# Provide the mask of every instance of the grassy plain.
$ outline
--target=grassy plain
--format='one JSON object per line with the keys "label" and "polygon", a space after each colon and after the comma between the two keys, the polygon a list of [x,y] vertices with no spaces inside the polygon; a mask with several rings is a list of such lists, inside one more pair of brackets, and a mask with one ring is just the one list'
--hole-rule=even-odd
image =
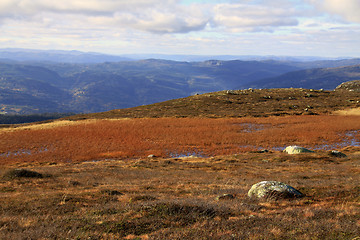
{"label": "grassy plain", "polygon": [[[105,116],[81,120],[85,116],[48,123],[14,126],[0,129],[0,239],[354,239],[360,239],[360,115],[327,115],[323,102],[311,106],[316,115],[308,115],[301,113],[278,114],[270,109],[268,117],[252,117],[230,118],[225,109],[223,118],[212,118],[215,107],[206,113],[208,118],[179,118],[179,116],[162,118],[127,118],[123,115]],[[253,184],[264,180],[275,180],[289,184],[305,194],[304,199],[260,201],[247,198],[247,192]],[[315,153],[289,155],[280,151],[286,146],[295,144],[313,149]],[[19,168],[35,171],[43,175],[9,177],[9,172]],[[263,94],[253,95],[260,100],[279,104],[280,101]],[[355,97],[341,107],[335,107],[330,110],[343,110],[349,105],[358,108]],[[330,149],[337,149],[348,155],[345,159],[328,154]],[[329,93],[311,91],[313,96],[304,98],[318,98]],[[233,199],[216,200],[223,194],[233,194]],[[222,97],[235,96],[226,94],[215,99],[223,101]],[[290,101],[295,101],[295,97],[283,96]],[[150,153],[158,157],[149,158]],[[256,109],[250,114],[257,115]],[[270,152],[261,152],[263,148]]]}
{"label": "grassy plain", "polygon": [[307,147],[329,149],[343,147],[360,142],[360,116],[293,116],[287,117],[251,118],[229,119],[189,118],[132,119],[110,120],[89,120],[73,122],[57,122],[25,127],[2,129],[0,133],[1,140],[0,145],[1,152],[0,159],[0,164],[15,163],[60,162],[75,162],[97,160],[112,158],[143,158],[151,154],[162,157],[174,157],[182,155],[214,156],[259,150],[265,148],[270,150],[283,148],[288,145],[299,145]]}
{"label": "grassy plain", "polygon": [[[287,155],[281,152],[263,153],[246,153],[206,158],[165,158],[110,160],[94,162],[27,165],[28,169],[44,174],[43,178],[26,178],[4,179],[0,180],[0,239],[7,239],[357,239],[360,235],[360,148],[347,149],[348,158],[338,158],[329,156],[326,152],[298,155]],[[249,200],[246,194],[251,185],[264,180],[275,180],[287,183],[304,193],[306,197],[297,200],[263,201]],[[217,201],[216,197],[225,193],[235,195],[234,199]],[[2,175],[10,169],[24,165],[10,165],[0,171]]]}

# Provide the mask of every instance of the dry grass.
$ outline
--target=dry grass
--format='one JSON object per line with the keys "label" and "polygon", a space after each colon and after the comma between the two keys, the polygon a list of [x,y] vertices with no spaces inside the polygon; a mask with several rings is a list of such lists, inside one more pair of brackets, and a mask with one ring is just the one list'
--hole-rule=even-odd
{"label": "dry grass", "polygon": [[[278,152],[279,153],[247,153],[230,156],[219,156],[211,158],[201,158],[130,160],[112,160],[74,164],[65,164],[28,166],[27,169],[49,176],[45,178],[26,178],[4,179],[0,180],[0,239],[355,239],[360,236],[360,189],[358,185],[360,181],[360,156],[348,151],[348,159],[340,159],[328,156],[325,152],[293,156]],[[287,200],[266,202],[250,200],[246,195],[252,184],[264,180],[275,180],[287,183],[306,194],[305,198],[291,201]],[[234,195],[235,199],[218,201],[216,197],[226,193]],[[9,166],[0,170],[1,176],[18,165]]]}
{"label": "dry grass", "polygon": [[342,90],[332,91],[326,91],[307,89],[302,89],[288,88],[286,89],[260,89],[225,91],[203,94],[180,99],[176,99],[159,103],[131,108],[114,110],[106,112],[81,115],[72,116],[68,118],[75,120],[93,118],[99,119],[110,118],[145,118],[176,117],[180,118],[187,117],[206,117],[215,118],[238,117],[262,117],[292,115],[327,114],[339,110],[354,108],[360,108],[360,103],[359,92]]}
{"label": "dry grass", "polygon": [[[196,118],[125,119],[111,120],[90,120],[41,125],[12,129],[1,129],[0,137],[0,239],[356,239],[360,238],[360,146],[349,146],[341,149],[349,157],[337,158],[322,150],[307,154],[289,155],[279,151],[260,153],[255,150],[296,144],[314,149],[318,147],[341,148],[349,144],[360,145],[360,116],[315,116],[303,115],[287,117],[208,119]],[[263,180],[273,180],[287,183],[305,194],[304,198],[295,200],[261,201],[250,200],[246,194],[252,185]],[[190,157],[170,156],[185,154],[207,155],[207,157]],[[222,194],[231,194],[235,199],[217,200]],[[150,153],[159,156],[155,158],[146,158]],[[28,171],[15,170],[20,168]]]}
{"label": "dry grass", "polygon": [[360,114],[360,108],[351,108],[353,109],[339,110],[334,112],[335,115],[352,115],[359,116]]}
{"label": "dry grass", "polygon": [[[168,157],[182,155],[194,155],[212,156],[238,153],[257,150],[261,148],[273,149],[290,145],[299,145],[312,148],[341,148],[351,143],[359,143],[360,116],[294,116],[288,117],[250,118],[232,119],[203,119],[197,118],[177,119],[173,118],[153,119],[94,120],[78,121],[74,124],[48,124],[43,127],[37,125],[33,128],[29,126],[13,131],[8,131],[4,128],[0,133],[0,164],[34,162],[74,162],[105,159],[110,158],[142,158],[152,154],[157,156]],[[351,131],[352,135],[345,135]]]}
{"label": "dry grass", "polygon": [[59,120],[51,121],[43,123],[39,122],[40,123],[34,123],[26,124],[14,125],[17,127],[0,128],[0,132],[11,132],[21,130],[33,130],[50,129],[58,127],[75,125],[79,124],[83,124],[88,122],[90,123],[92,122],[93,123],[97,121],[98,120],[92,119],[88,119],[90,120],[85,120],[77,122],[78,121],[63,120]]}

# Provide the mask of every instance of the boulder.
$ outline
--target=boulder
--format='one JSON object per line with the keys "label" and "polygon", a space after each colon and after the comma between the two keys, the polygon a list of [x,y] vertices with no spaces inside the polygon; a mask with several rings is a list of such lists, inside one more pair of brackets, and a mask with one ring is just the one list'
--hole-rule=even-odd
{"label": "boulder", "polygon": [[265,199],[279,199],[298,198],[303,197],[303,194],[294,188],[284,183],[275,181],[262,181],[252,186],[250,190],[248,191],[248,195],[250,198]]}
{"label": "boulder", "polygon": [[296,146],[289,146],[287,147],[282,151],[287,153],[290,154],[295,154],[306,153],[315,152],[308,149],[302,147]]}
{"label": "boulder", "polygon": [[340,158],[346,158],[347,156],[347,155],[341,152],[334,150],[333,150],[329,152],[329,155],[332,156]]}

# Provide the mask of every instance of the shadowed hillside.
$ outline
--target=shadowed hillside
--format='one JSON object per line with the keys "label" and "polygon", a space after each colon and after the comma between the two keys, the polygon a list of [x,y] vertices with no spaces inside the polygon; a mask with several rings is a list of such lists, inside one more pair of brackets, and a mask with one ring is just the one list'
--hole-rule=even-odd
{"label": "shadowed hillside", "polygon": [[264,79],[258,81],[254,81],[251,85],[251,87],[258,88],[288,88],[292,87],[297,88],[306,86],[306,88],[322,89],[331,90],[335,88],[340,84],[344,82],[360,79],[360,65],[354,65],[352,66],[341,67],[331,68],[323,68],[315,69],[303,70],[292,72],[287,73],[277,77]]}

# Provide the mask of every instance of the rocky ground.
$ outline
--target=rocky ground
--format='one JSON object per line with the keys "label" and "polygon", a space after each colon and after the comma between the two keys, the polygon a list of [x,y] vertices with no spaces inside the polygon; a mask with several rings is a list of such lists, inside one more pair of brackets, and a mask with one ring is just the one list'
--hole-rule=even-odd
{"label": "rocky ground", "polygon": [[360,108],[360,97],[359,92],[340,89],[333,91],[327,91],[307,89],[290,89],[256,89],[240,90],[224,91],[193,96],[186,98],[172,100],[155,104],[126,109],[115,110],[107,112],[74,116],[69,118],[73,120],[91,118],[141,118],[148,117],[152,118],[165,117],[210,117],[214,118],[231,117],[265,117],[269,116],[327,114],[335,111],[353,108]]}

